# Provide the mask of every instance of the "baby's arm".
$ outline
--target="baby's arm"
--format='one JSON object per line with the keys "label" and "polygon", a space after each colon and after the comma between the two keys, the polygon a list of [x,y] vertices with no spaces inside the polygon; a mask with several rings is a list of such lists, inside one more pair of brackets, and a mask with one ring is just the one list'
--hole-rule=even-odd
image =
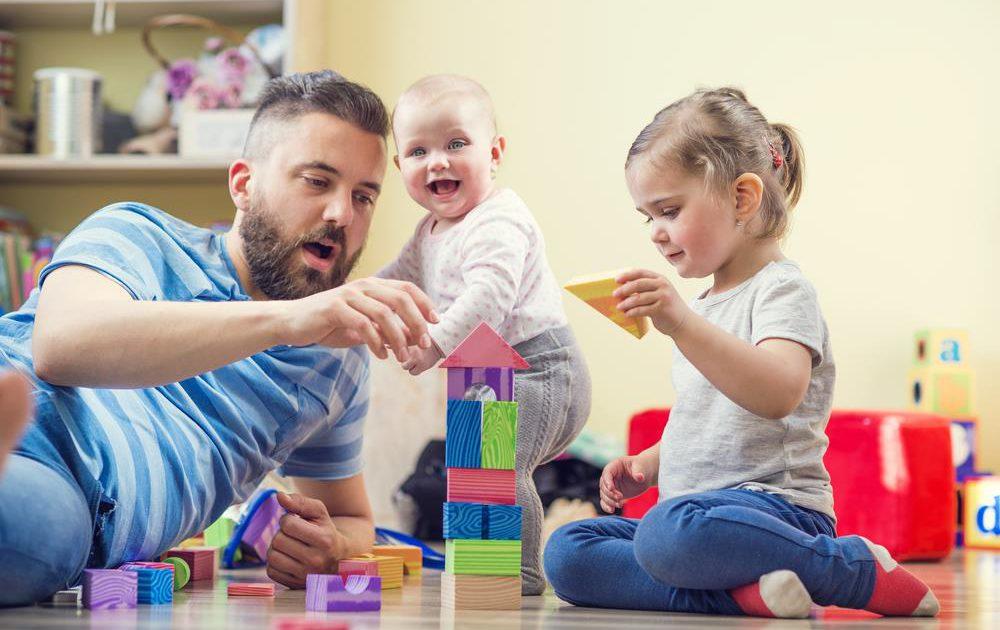
{"label": "baby's arm", "polygon": [[458,271],[466,288],[441,316],[441,322],[429,328],[430,335],[446,357],[483,320],[496,330],[510,315],[515,307],[525,264],[528,254],[529,240],[522,227],[506,218],[500,217],[482,224],[469,236],[462,249]]}

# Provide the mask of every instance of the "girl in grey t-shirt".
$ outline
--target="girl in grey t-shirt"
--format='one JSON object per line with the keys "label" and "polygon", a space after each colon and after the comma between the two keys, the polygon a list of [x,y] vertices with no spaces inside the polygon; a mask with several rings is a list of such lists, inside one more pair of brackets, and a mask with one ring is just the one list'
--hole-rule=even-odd
{"label": "girl in grey t-shirt", "polygon": [[796,134],[786,125],[769,123],[738,89],[701,90],[661,110],[633,143],[626,162],[626,182],[639,213],[650,223],[652,243],[683,278],[713,277],[713,286],[688,306],[664,276],[648,270],[632,270],[618,276],[618,308],[629,317],[646,317],[677,345],[672,375],[678,397],[660,443],[640,454],[617,459],[606,467],[601,479],[601,506],[610,513],[657,482],[662,500],[641,520],[607,517],[568,524],[553,534],[545,551],[545,571],[558,596],[577,605],[776,617],[806,617],[813,603],[865,609],[884,615],[935,616],[939,603],[925,584],[896,564],[885,549],[858,536],[836,537],[830,478],[822,462],[835,375],[827,328],[814,289],[795,263],[783,258],[779,242],[802,187],[802,151]]}

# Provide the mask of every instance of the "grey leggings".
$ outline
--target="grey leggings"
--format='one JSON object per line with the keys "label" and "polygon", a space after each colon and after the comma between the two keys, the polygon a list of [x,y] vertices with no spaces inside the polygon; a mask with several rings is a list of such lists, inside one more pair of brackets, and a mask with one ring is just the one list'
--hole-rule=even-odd
{"label": "grey leggings", "polygon": [[531,365],[530,369],[515,372],[514,398],[518,403],[518,421],[516,461],[516,497],[518,505],[522,506],[522,591],[526,596],[539,594],[546,588],[541,563],[540,540],[543,516],[543,508],[531,475],[536,468],[560,455],[581,431],[589,416],[591,401],[591,386],[590,375],[579,347],[571,330],[567,326],[548,331],[514,346],[515,350]]}

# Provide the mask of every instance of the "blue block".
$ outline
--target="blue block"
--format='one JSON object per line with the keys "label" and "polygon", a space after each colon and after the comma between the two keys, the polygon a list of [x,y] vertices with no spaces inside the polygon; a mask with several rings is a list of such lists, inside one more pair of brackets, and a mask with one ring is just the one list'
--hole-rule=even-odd
{"label": "blue block", "polygon": [[522,507],[517,505],[485,505],[487,524],[484,538],[494,540],[521,540],[522,524]]}
{"label": "blue block", "polygon": [[173,585],[173,571],[166,569],[144,568],[131,568],[127,570],[137,573],[137,604],[167,604],[172,603]]}
{"label": "blue block", "polygon": [[484,506],[480,504],[457,502],[445,502],[444,506],[443,535],[444,539],[482,539],[484,535]]}
{"label": "blue block", "polygon": [[447,404],[446,443],[446,467],[465,468],[481,468],[482,456],[482,414],[483,406],[481,401],[449,399]]}

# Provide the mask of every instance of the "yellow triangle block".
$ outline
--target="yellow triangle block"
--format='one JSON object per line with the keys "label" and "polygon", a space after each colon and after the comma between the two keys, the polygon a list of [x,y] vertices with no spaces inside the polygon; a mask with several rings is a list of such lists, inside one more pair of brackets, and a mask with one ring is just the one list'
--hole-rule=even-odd
{"label": "yellow triangle block", "polygon": [[626,316],[615,307],[620,300],[611,295],[619,286],[614,279],[616,273],[610,272],[577,277],[571,280],[563,287],[619,326],[637,338],[642,338],[649,330],[649,321],[647,317],[636,318]]}

